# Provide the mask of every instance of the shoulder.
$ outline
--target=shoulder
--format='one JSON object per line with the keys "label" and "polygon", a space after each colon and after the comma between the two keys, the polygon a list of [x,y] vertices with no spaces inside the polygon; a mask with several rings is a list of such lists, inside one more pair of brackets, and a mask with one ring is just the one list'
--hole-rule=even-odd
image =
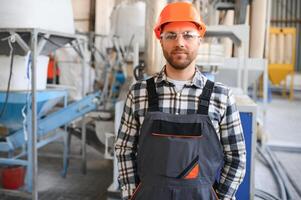
{"label": "shoulder", "polygon": [[145,80],[142,80],[134,82],[130,87],[129,94],[132,98],[136,100],[137,101],[135,102],[146,101],[147,95],[147,80],[154,78],[154,79],[156,83],[157,75],[153,75],[155,76],[150,77]]}
{"label": "shoulder", "polygon": [[140,91],[138,90],[146,89],[146,80],[142,80],[140,81],[135,82],[131,85],[130,90],[130,92],[135,93],[135,91]]}
{"label": "shoulder", "polygon": [[213,93],[217,95],[224,95],[228,96],[230,92],[230,88],[222,83],[218,82],[214,82],[214,84]]}
{"label": "shoulder", "polygon": [[[221,82],[217,82],[213,81],[214,85],[212,93],[212,95],[222,96],[226,95],[226,96],[228,95],[230,90],[229,87],[228,87],[222,83]],[[208,80],[209,81],[210,81],[205,75],[198,71],[197,72],[196,77],[197,85],[202,85],[204,86]]]}
{"label": "shoulder", "polygon": [[137,81],[132,84],[130,88],[130,92],[135,95],[136,94],[142,93],[140,92],[143,91],[145,92],[147,87],[147,80],[152,79],[150,78],[154,78],[155,83],[158,77],[158,74],[154,74],[156,75],[150,77],[145,80],[143,80]]}
{"label": "shoulder", "polygon": [[211,99],[214,103],[214,105],[223,110],[224,109],[228,106],[229,103],[233,101],[233,98],[232,93],[230,88],[222,83],[218,82],[215,82],[212,94]]}

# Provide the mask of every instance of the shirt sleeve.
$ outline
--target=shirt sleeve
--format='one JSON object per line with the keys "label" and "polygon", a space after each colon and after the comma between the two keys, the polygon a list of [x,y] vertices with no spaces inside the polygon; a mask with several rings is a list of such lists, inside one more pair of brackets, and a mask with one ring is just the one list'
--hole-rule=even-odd
{"label": "shirt sleeve", "polygon": [[217,192],[220,198],[230,200],[235,200],[235,194],[240,184],[243,180],[245,174],[246,160],[246,150],[244,138],[239,112],[236,105],[234,97],[229,89],[227,97],[226,109],[220,123],[220,137],[223,148],[224,154],[224,165],[222,169],[221,174],[220,180],[217,188]]}
{"label": "shirt sleeve", "polygon": [[134,105],[133,92],[130,91],[127,96],[125,103],[123,114],[121,119],[121,123],[115,143],[115,152],[118,163],[119,178],[118,178],[121,190],[122,199],[129,199],[132,195],[139,182],[137,175],[137,170],[136,157],[138,136],[139,124],[137,120],[134,116]]}

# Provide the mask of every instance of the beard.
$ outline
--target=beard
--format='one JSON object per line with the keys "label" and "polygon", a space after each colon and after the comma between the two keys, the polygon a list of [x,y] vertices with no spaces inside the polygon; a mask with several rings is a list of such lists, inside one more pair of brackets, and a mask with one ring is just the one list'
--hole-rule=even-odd
{"label": "beard", "polygon": [[196,57],[197,55],[196,51],[195,53],[189,52],[186,50],[182,48],[176,47],[177,48],[173,49],[170,53],[163,49],[163,53],[165,58],[171,67],[172,67],[177,70],[182,70],[187,68],[193,61]]}

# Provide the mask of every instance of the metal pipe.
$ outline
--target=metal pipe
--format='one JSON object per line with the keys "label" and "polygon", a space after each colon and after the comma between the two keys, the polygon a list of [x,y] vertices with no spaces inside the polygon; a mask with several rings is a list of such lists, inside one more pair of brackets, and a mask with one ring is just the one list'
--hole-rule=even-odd
{"label": "metal pipe", "polygon": [[153,32],[153,27],[155,26],[156,22],[161,10],[167,2],[166,0],[146,0],[146,19],[145,25],[146,23],[145,30],[145,55],[146,72],[150,75],[151,75],[159,71],[162,67],[164,63],[164,58],[161,49],[160,44],[155,35]]}
{"label": "metal pipe", "polygon": [[[294,0],[294,2],[292,6],[293,8],[291,9],[294,9],[294,17],[291,19],[295,19],[298,18],[298,7],[297,7],[299,2],[301,1],[298,0]],[[298,24],[294,24],[295,26]]]}
{"label": "metal pipe", "polygon": [[[83,174],[86,174],[87,170],[86,161],[86,125],[85,118],[86,120],[86,115],[83,115],[81,123],[82,133],[81,142],[82,166],[82,170]],[[80,51],[81,56],[82,72],[82,97],[83,99],[86,95],[85,91],[86,87],[86,63],[87,63],[85,51],[83,46],[85,45],[80,43],[80,38],[77,38],[76,43],[77,41],[79,51]],[[84,43],[84,38],[83,41]]]}
{"label": "metal pipe", "polygon": [[31,144],[31,146],[29,145],[30,150],[29,153],[31,158],[32,159],[28,161],[32,164],[31,174],[32,172],[32,199],[34,200],[38,200],[37,181],[37,150],[36,146],[37,140],[37,101],[36,103],[37,95],[36,87],[37,79],[36,81],[37,73],[37,38],[38,32],[34,29],[31,34],[31,47],[32,55],[31,53],[32,58],[31,79],[31,83],[32,89],[31,87],[32,99],[31,105],[32,107],[31,130],[29,131],[31,136],[31,139],[30,139],[28,144],[32,143]]}
{"label": "metal pipe", "polygon": [[[283,20],[282,15],[282,9],[283,11],[282,4],[282,0],[279,0],[278,3],[279,15],[279,19]],[[283,23],[281,23],[277,26],[282,27],[283,27]]]}
{"label": "metal pipe", "polygon": [[[274,18],[277,18],[278,16],[278,12],[277,5],[276,1],[272,1],[274,14]],[[274,23],[273,26],[277,26],[277,23]]]}
{"label": "metal pipe", "polygon": [[299,144],[298,146],[296,145],[292,146],[294,145],[290,145],[274,144],[269,144],[268,147],[275,151],[279,151],[293,153],[301,153],[301,147]]}
{"label": "metal pipe", "polygon": [[[274,1],[273,0],[275,7],[274,6],[275,9],[275,16],[279,17],[278,16],[278,14],[279,10],[277,4],[278,6],[278,0]],[[277,23],[275,23],[275,26],[277,26]]]}
{"label": "metal pipe", "polygon": [[[284,18],[287,19],[288,19],[288,5],[289,1],[285,1],[284,4],[283,8],[284,10]],[[285,26],[286,27],[288,27],[288,23],[286,21]]]}
{"label": "metal pipe", "polygon": [[0,161],[2,165],[10,165],[15,166],[17,165],[28,166],[28,162],[21,159],[17,159],[5,158],[0,158]]}
{"label": "metal pipe", "polygon": [[9,31],[11,36],[13,36],[16,41],[26,54],[28,51],[30,51],[30,49],[26,43],[21,37],[20,35],[13,31]]}
{"label": "metal pipe", "polygon": [[[296,13],[293,11],[295,11],[293,5],[294,7],[295,2],[296,1],[292,0],[290,2],[290,8],[291,14],[289,18],[292,19],[293,19],[293,15],[294,17]],[[294,26],[294,23],[291,23],[290,26]]]}
{"label": "metal pipe", "polygon": [[87,173],[87,166],[86,162],[87,158],[86,153],[86,122],[85,117],[84,115],[81,123],[82,136],[81,139],[81,143],[82,163],[81,162],[82,168],[82,173],[85,174]]}

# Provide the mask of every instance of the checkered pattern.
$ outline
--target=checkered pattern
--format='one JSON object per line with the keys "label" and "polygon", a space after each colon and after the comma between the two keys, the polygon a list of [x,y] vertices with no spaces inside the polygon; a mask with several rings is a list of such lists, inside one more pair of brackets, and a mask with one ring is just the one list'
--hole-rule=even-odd
{"label": "checkered pattern", "polygon": [[[216,191],[221,199],[235,199],[234,195],[243,179],[245,173],[246,155],[245,144],[239,114],[231,90],[220,83],[215,83],[209,106],[209,116],[215,129],[219,139],[223,147],[224,155],[224,165],[221,172],[221,178]],[[134,84],[131,88],[129,92],[125,103],[124,112],[121,120],[121,124],[115,146],[116,155],[118,160],[119,176],[119,182],[121,187],[123,199],[129,199],[132,195],[139,182],[136,171],[137,167],[136,161],[137,145],[139,137],[140,129],[147,111],[148,105],[146,85],[146,81],[142,81]],[[198,107],[199,97],[206,82],[207,78],[197,69],[193,79],[190,84],[186,84],[181,92],[176,92],[173,83],[168,82],[165,73],[165,67],[161,72],[155,75],[155,81],[159,98],[159,108],[161,112],[175,114],[179,114],[183,115],[196,113]]]}

